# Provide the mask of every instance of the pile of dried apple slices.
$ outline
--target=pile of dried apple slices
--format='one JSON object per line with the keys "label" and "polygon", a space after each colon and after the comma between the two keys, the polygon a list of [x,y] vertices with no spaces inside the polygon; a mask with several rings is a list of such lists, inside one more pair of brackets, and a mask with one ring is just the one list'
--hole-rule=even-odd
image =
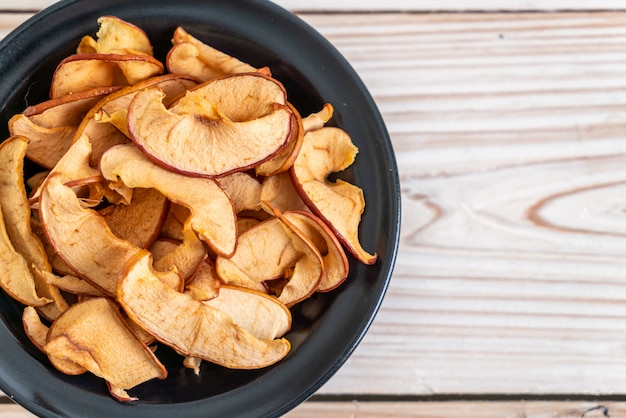
{"label": "pile of dried apple slices", "polygon": [[[0,283],[6,293],[24,305],[23,322],[27,335],[59,371],[72,375],[90,372],[106,380],[111,395],[122,402],[136,399],[126,391],[150,379],[166,379],[167,372],[155,351],[159,341],[179,352],[184,365],[199,373],[202,359],[228,368],[251,369],[272,365],[287,356],[291,345],[285,337],[292,320],[289,308],[315,293],[333,290],[347,278],[349,264],[344,248],[362,263],[373,264],[377,259],[359,244],[358,229],[365,204],[361,188],[343,181],[330,182],[327,177],[352,165],[358,152],[346,131],[326,125],[334,113],[331,104],[303,118],[288,100],[284,86],[265,68],[257,69],[205,44],[178,27],[173,35],[173,44],[164,65],[153,57],[151,41],[139,27],[112,16],[100,17],[96,39],[85,35],[74,54],[61,61],[52,78],[49,100],[29,107],[9,120],[10,137],[0,144]],[[24,159],[35,161],[42,171],[24,179]]]}

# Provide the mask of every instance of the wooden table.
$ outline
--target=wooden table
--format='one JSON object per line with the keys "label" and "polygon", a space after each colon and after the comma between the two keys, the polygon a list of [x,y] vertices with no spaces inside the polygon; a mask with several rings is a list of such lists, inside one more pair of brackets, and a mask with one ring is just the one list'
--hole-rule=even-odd
{"label": "wooden table", "polygon": [[[393,278],[386,299],[370,331],[347,363],[314,397],[290,413],[290,417],[611,417],[626,416],[626,333],[626,5],[623,1],[549,0],[430,1],[280,0],[280,4],[296,13],[326,36],[351,62],[375,98],[387,124],[397,156],[402,186],[403,212],[401,246]],[[52,0],[0,1],[0,38]],[[0,417],[8,418],[33,416],[6,398],[0,402]]]}

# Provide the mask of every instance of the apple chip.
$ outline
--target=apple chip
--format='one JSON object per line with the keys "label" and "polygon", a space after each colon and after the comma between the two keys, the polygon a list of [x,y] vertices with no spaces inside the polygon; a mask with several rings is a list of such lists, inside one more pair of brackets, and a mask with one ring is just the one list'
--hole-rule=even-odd
{"label": "apple chip", "polygon": [[131,138],[150,159],[170,170],[195,176],[214,177],[248,169],[265,161],[281,150],[289,141],[293,131],[294,117],[288,107],[276,103],[276,99],[284,96],[283,88],[270,78],[256,74],[242,74],[216,80],[191,91],[168,110],[162,103],[163,94],[160,90],[152,88],[144,90],[137,95],[131,104],[128,113],[128,128]]}
{"label": "apple chip", "polygon": [[[79,276],[89,282],[107,295],[114,295],[120,268],[141,249],[126,241],[115,237],[107,226],[103,217],[93,210],[82,208],[78,199],[72,190],[63,184],[60,175],[52,175],[45,181],[40,199],[40,212],[42,223],[51,243],[69,266],[76,271]],[[168,285],[177,288],[182,288],[182,282],[181,277],[167,276]]]}
{"label": "apple chip", "polygon": [[74,54],[61,61],[53,75],[50,93],[52,99],[68,94],[99,87],[112,86],[123,86],[132,85],[144,80],[162,73],[164,68],[162,63],[149,55],[133,54],[105,54],[94,53],[90,54]]}
{"label": "apple chip", "polygon": [[304,134],[308,132],[322,128],[331,118],[334,112],[334,109],[332,105],[327,102],[320,111],[316,113],[311,114],[302,120]]}
{"label": "apple chip", "polygon": [[297,109],[289,102],[288,106],[291,110],[295,119],[294,129],[289,141],[285,147],[270,159],[255,167],[256,175],[271,176],[276,175],[286,171],[291,167],[300,151],[302,145],[304,133],[303,121]]}
{"label": "apple chip", "polygon": [[77,49],[77,54],[93,53],[108,54],[136,54],[153,55],[153,49],[150,40],[146,34],[142,29],[131,23],[114,16],[101,16],[97,21],[100,27],[96,34],[97,40],[89,36],[83,37]]}
{"label": "apple chip", "polygon": [[225,285],[220,287],[218,296],[209,300],[204,303],[217,309],[228,315],[237,325],[249,331],[257,338],[264,340],[270,340],[282,337],[291,328],[291,314],[288,308],[276,298],[265,293],[236,286]]}
{"label": "apple chip", "polygon": [[52,168],[70,147],[82,119],[89,109],[101,98],[120,88],[118,85],[110,87],[99,87],[74,94],[69,94],[26,108],[23,113],[15,115],[9,120],[9,131],[12,136],[22,135],[29,139],[26,157],[45,168]]}
{"label": "apple chip", "polygon": [[324,264],[324,274],[316,290],[320,292],[326,292],[335,289],[347,278],[349,269],[348,260],[341,244],[326,224],[310,212],[298,211],[287,211],[282,215],[286,221],[290,223],[308,237],[318,250],[322,256]]}
{"label": "apple chip", "polygon": [[121,181],[128,187],[134,188],[141,187],[157,189],[173,202],[186,207],[191,211],[190,227],[218,254],[228,256],[233,253],[237,241],[236,218],[231,201],[219,185],[211,179],[189,177],[168,171],[154,164],[133,145],[119,145],[112,148],[103,155],[100,165],[103,176],[110,181]]}
{"label": "apple chip", "polygon": [[71,361],[83,367],[92,373],[103,378],[113,386],[126,390],[152,379],[164,379],[167,375],[165,368],[150,349],[142,343],[128,327],[113,302],[104,298],[92,298],[74,305],[52,324],[44,350],[51,356]]}
{"label": "apple chip", "polygon": [[330,226],[351,253],[360,261],[366,264],[374,264],[378,256],[369,253],[363,249],[360,243],[358,233],[359,225],[365,205],[362,189],[341,179],[331,183],[327,177],[332,173],[342,171],[352,164],[358,151],[348,134],[339,128],[331,127],[325,127],[305,134],[303,146],[291,170],[292,178],[302,198],[313,211]]}
{"label": "apple chip", "polygon": [[254,287],[260,283],[283,278],[286,282],[279,291],[278,299],[286,305],[291,306],[311,295],[316,289],[323,274],[323,262],[320,254],[311,242],[297,229],[293,229],[279,218],[273,218],[262,222],[240,235],[235,254],[230,258],[217,257],[216,262],[216,270],[218,275],[225,283],[247,287]]}
{"label": "apple chip", "polygon": [[211,80],[229,74],[255,72],[257,69],[227,54],[212,47],[192,36],[181,27],[178,27],[174,32],[173,41],[174,45],[168,54],[166,62],[169,71],[173,73],[189,74],[200,78],[204,81]]}
{"label": "apple chip", "polygon": [[242,369],[251,369],[265,367],[280,361],[290,350],[290,342],[284,339],[261,340],[245,329],[236,325],[231,318],[219,310],[196,300],[189,295],[177,292],[164,285],[155,275],[151,265],[151,254],[147,251],[137,254],[125,267],[117,291],[118,300],[131,319],[153,334],[158,340],[170,346],[186,356],[200,358],[229,368]]}

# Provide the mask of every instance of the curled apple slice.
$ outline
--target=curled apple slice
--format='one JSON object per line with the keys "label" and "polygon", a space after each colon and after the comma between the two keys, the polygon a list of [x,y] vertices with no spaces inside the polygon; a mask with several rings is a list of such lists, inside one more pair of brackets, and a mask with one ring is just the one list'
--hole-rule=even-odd
{"label": "curled apple slice", "polygon": [[174,45],[168,54],[166,64],[170,72],[177,73],[190,74],[199,77],[205,81],[213,79],[229,74],[255,72],[257,69],[221,51],[210,46],[189,34],[182,27],[178,27],[174,32],[173,39]]}
{"label": "curled apple slice", "polygon": [[218,296],[209,300],[204,303],[217,309],[228,315],[237,325],[249,331],[257,338],[264,340],[272,340],[281,337],[287,333],[291,327],[291,314],[288,308],[276,298],[265,293],[236,286],[225,285],[220,287]]}
{"label": "curled apple slice", "polygon": [[30,340],[37,348],[43,352],[47,340],[47,336],[49,331],[49,327],[43,324],[35,308],[31,306],[25,306],[22,316],[22,321],[26,334]]}
{"label": "curled apple slice", "polygon": [[98,376],[103,378],[113,386],[126,390],[152,379],[164,379],[168,373],[151,350],[128,328],[118,309],[111,300],[103,298],[92,298],[74,305],[55,321],[50,328],[48,339],[44,349],[50,356],[72,361]]}
{"label": "curled apple slice", "polygon": [[311,240],[322,256],[324,264],[324,274],[316,290],[319,292],[326,292],[335,289],[347,278],[349,269],[348,260],[341,244],[333,233],[326,224],[310,212],[298,211],[287,211],[281,215]]}
{"label": "curled apple slice", "polygon": [[226,283],[246,287],[250,287],[263,282],[281,279],[285,281],[278,291],[278,299],[286,305],[291,306],[311,295],[316,289],[323,274],[323,262],[320,254],[311,242],[299,231],[278,218],[271,218],[253,227],[240,235],[236,251],[231,258],[216,257],[216,269],[218,276]]}
{"label": "curled apple slice", "polygon": [[[12,137],[0,144],[0,253],[1,264],[0,269],[0,285],[13,297],[25,304],[41,307],[50,303],[53,299],[49,285],[44,280],[39,280],[33,273],[31,266],[45,270],[51,271],[43,245],[32,231],[30,222],[31,212],[26,195],[23,176],[23,165],[27,142],[24,137]],[[52,310],[49,316],[57,316]],[[54,306],[49,307],[54,310]]]}
{"label": "curled apple slice", "polygon": [[[212,91],[221,93],[220,97],[215,96],[205,103],[189,105],[191,99],[181,100],[169,110],[162,105],[163,92],[153,88],[140,92],[131,103],[128,113],[128,128],[131,138],[150,159],[170,170],[201,177],[214,177],[248,169],[270,158],[282,149],[289,140],[293,130],[293,114],[285,105],[275,105],[275,88],[255,90],[259,85],[256,81],[263,79],[263,84],[277,85],[268,79],[257,74],[236,75],[238,83],[221,79],[215,80]],[[263,101],[249,97],[270,90],[271,96]],[[199,97],[201,90],[195,90],[185,97]]]}
{"label": "curled apple slice", "polygon": [[94,53],[90,54],[79,54],[71,55],[62,60],[53,74],[50,91],[50,98],[53,99],[68,94],[99,87],[132,85],[144,80],[162,73],[164,69],[162,63],[149,55],[133,54],[114,54],[110,53],[104,54]]}
{"label": "curled apple slice", "polygon": [[13,116],[9,121],[9,130],[12,136],[20,135],[28,138],[29,142],[26,154],[27,158],[46,168],[52,168],[71,146],[72,140],[83,117],[92,106],[103,97],[120,88],[119,86],[99,87],[74,94],[70,94],[46,101],[27,108],[21,113]]}
{"label": "curled apple slice", "polygon": [[287,145],[279,152],[270,159],[255,167],[255,171],[257,175],[268,176],[276,175],[286,171],[292,166],[301,148],[304,134],[303,120],[296,108],[289,102],[288,106],[291,110],[295,119],[294,130]]}
{"label": "curled apple slice", "polygon": [[302,119],[304,133],[308,133],[308,132],[322,128],[331,118],[334,112],[334,109],[332,105],[327,102],[319,112],[313,113],[306,117]]}
{"label": "curled apple slice", "polygon": [[[119,274],[120,268],[140,249],[127,241],[115,237],[107,226],[103,217],[93,210],[82,208],[78,199],[73,191],[63,184],[61,174],[49,176],[42,188],[40,199],[40,213],[42,224],[51,244],[55,247],[62,258],[82,278],[86,280],[108,295],[114,295]],[[182,288],[182,281],[180,277],[167,276],[168,285],[177,288]],[[92,251],[95,247],[99,251]]]}
{"label": "curled apple slice", "polygon": [[219,310],[196,300],[192,296],[169,289],[155,276],[151,264],[151,255],[147,251],[139,254],[126,264],[117,291],[118,300],[131,319],[153,334],[158,340],[170,346],[185,356],[200,358],[229,368],[250,369],[265,367],[280,361],[290,351],[290,342],[284,339],[261,340],[245,329],[236,325],[230,317]]}
{"label": "curled apple slice", "polygon": [[188,177],[180,174],[168,171],[154,164],[132,144],[115,146],[105,153],[100,162],[101,171],[104,177],[111,181],[121,181],[128,187],[134,188],[141,187],[157,189],[173,202],[186,207],[191,211],[190,223],[193,230],[218,254],[227,256],[233,253],[237,241],[236,218],[233,206],[229,198],[218,184],[210,179]]}
{"label": "curled apple slice", "polygon": [[100,26],[95,39],[90,36],[83,37],[77,49],[77,54],[86,53],[93,53],[136,54],[153,55],[153,49],[150,40],[146,34],[142,29],[131,23],[123,20],[115,16],[101,16],[97,21]]}
{"label": "curled apple slice", "polygon": [[361,262],[367,264],[376,263],[377,255],[368,253],[361,245],[358,234],[359,225],[365,205],[362,189],[343,180],[332,182],[327,179],[331,173],[342,171],[352,164],[358,151],[352,142],[350,136],[340,128],[326,127],[309,132],[305,136],[303,146],[290,172],[296,189],[312,211],[325,221],[351,253]]}

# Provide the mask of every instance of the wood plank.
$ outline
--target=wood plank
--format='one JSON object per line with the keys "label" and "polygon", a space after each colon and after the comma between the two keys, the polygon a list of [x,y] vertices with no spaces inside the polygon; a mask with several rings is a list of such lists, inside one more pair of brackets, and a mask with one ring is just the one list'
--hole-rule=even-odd
{"label": "wood plank", "polygon": [[626,271],[623,194],[626,182],[626,13],[601,14],[383,15],[334,16],[305,14],[304,18],[329,38],[354,66],[372,92],[386,120],[397,153],[403,193],[403,225],[401,249],[388,295],[369,333],[345,366],[321,389],[319,393],[426,394],[459,393],[626,393],[624,342],[626,326]]}
{"label": "wood plank", "polygon": [[[478,418],[596,418],[617,417],[626,416],[626,404],[613,402],[533,402],[523,401],[519,402],[457,401],[435,402],[364,402],[360,401],[344,402],[314,402],[309,401],[297,407],[285,415],[285,418],[317,418],[321,417],[330,418],[376,418],[384,416],[390,418],[445,418],[463,416]],[[0,415],[4,418],[31,418],[36,416],[16,404],[0,404]]]}
{"label": "wood plank", "polygon": [[316,418],[320,417],[331,418],[376,418],[380,417],[397,418],[449,418],[453,417],[492,418],[594,418],[619,417],[626,416],[626,403],[564,402],[491,402],[479,401],[475,402],[461,401],[437,402],[354,402],[306,402],[287,414],[284,418]]}
{"label": "wood plank", "polygon": [[[495,12],[502,11],[571,11],[626,10],[626,4],[620,0],[605,0],[600,2],[593,0],[499,0],[485,0],[478,2],[463,0],[440,0],[436,2],[425,0],[388,0],[383,2],[376,0],[275,0],[274,2],[289,10],[300,12],[335,12],[358,11],[374,12],[389,11],[421,12],[446,11],[450,12],[489,11]],[[0,12],[13,11],[30,11],[39,10],[53,4],[54,0],[25,0],[18,2],[11,0],[0,0]]]}

